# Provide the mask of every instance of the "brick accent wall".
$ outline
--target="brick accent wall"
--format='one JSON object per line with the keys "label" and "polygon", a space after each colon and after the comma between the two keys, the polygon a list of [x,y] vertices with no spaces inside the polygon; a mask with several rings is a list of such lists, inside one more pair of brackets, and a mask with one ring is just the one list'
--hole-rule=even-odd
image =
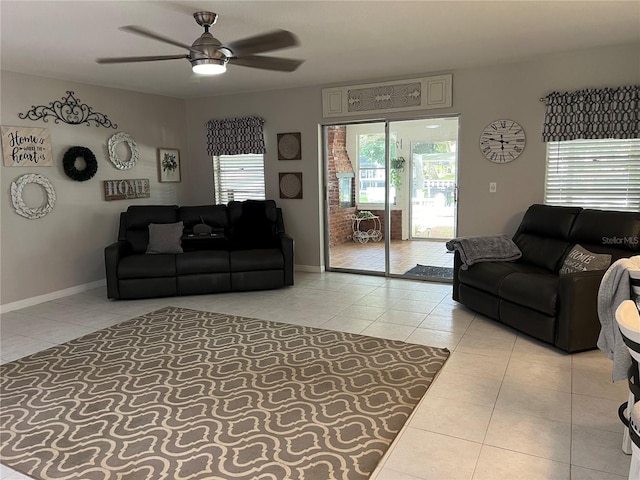
{"label": "brick accent wall", "polygon": [[[391,240],[402,240],[402,210],[391,210]],[[385,225],[384,210],[371,210],[372,214],[379,216],[380,220],[382,233],[384,238],[385,229]]]}
{"label": "brick accent wall", "polygon": [[[351,241],[352,229],[352,222],[346,218],[348,214],[356,214],[356,207],[342,208],[340,204],[339,187],[340,181],[336,174],[341,173],[354,173],[354,169],[346,149],[346,126],[333,126],[327,128],[327,134],[328,154],[327,158],[328,170],[328,179],[327,183],[328,193],[329,215],[329,242],[331,246]],[[352,202],[355,206],[355,178],[352,178]]]}

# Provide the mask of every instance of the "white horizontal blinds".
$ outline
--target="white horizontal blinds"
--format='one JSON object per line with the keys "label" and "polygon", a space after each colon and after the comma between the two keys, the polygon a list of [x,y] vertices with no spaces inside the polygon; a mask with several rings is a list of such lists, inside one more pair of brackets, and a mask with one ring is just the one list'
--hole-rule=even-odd
{"label": "white horizontal blinds", "polygon": [[597,139],[547,142],[547,163],[545,197],[545,204],[640,212],[640,139]]}
{"label": "white horizontal blinds", "polygon": [[240,155],[222,155],[213,157],[215,194],[215,200],[217,204],[225,204],[232,200],[240,201],[251,199],[265,199],[264,160],[262,154],[242,154]]}

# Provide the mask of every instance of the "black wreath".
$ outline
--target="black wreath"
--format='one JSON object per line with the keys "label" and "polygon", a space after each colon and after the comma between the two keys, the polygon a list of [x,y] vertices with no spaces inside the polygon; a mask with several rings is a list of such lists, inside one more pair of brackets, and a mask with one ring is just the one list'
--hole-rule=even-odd
{"label": "black wreath", "polygon": [[[82,182],[91,179],[96,174],[98,167],[95,155],[86,147],[75,146],[68,149],[63,158],[63,167],[66,175],[73,180]],[[86,165],[84,169],[78,170],[75,165],[76,160],[79,156],[84,159]]]}

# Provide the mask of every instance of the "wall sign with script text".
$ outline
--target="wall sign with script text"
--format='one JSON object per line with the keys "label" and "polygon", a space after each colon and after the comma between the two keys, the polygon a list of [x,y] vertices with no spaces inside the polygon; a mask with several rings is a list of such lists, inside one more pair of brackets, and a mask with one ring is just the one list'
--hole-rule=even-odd
{"label": "wall sign with script text", "polygon": [[150,198],[150,184],[149,179],[121,179],[119,180],[107,180],[103,181],[105,199],[106,201],[117,200],[121,200],[141,198]]}
{"label": "wall sign with script text", "polygon": [[0,130],[2,141],[2,148],[4,160],[4,166],[25,166],[29,167],[52,166],[53,162],[50,134],[48,129],[41,128],[2,126]]}

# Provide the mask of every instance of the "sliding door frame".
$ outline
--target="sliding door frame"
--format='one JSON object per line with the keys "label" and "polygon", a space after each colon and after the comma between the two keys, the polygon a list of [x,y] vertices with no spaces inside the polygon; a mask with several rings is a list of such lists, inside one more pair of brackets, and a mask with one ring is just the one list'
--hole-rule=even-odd
{"label": "sliding door frame", "polygon": [[[390,157],[390,124],[406,121],[425,120],[437,118],[449,118],[454,117],[458,118],[458,135],[457,142],[459,148],[460,126],[460,114],[454,113],[443,115],[423,115],[395,118],[378,118],[324,123],[320,124],[320,128],[322,151],[322,178],[324,233],[324,260],[325,270],[339,272],[363,274],[374,276],[382,276],[392,278],[403,278],[403,274],[394,274],[390,272],[391,235],[390,182],[389,184],[391,158]],[[385,272],[368,270],[354,269],[330,266],[330,235],[328,181],[328,141],[326,133],[327,127],[344,125],[346,126],[367,124],[384,123],[385,145],[385,185],[384,228]],[[454,218],[454,229],[457,230],[457,203],[458,199],[457,184],[457,171],[456,174],[456,214]],[[457,159],[459,163],[459,150]],[[356,183],[360,181],[357,177]]]}

